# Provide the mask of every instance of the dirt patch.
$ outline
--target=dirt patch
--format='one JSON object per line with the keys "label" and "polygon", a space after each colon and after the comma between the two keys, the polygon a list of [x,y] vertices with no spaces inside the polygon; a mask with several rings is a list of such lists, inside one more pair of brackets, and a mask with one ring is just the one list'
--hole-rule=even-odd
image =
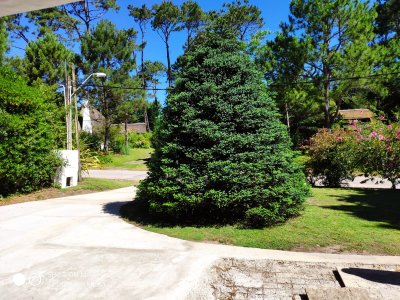
{"label": "dirt patch", "polygon": [[291,249],[291,251],[302,252],[311,252],[326,253],[333,254],[346,253],[341,245],[330,245],[328,246],[320,247],[322,246],[310,247],[298,247]]}
{"label": "dirt patch", "polygon": [[47,188],[36,192],[31,193],[24,195],[19,195],[8,197],[4,199],[0,199],[0,206],[26,202],[44,200],[53,198],[57,198],[76,195],[82,194],[86,194],[98,192],[93,190],[60,190],[56,188]]}

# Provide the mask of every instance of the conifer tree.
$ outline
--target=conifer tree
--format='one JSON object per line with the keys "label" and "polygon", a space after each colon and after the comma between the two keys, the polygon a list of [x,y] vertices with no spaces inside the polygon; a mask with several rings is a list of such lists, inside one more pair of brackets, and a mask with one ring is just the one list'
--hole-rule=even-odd
{"label": "conifer tree", "polygon": [[265,92],[262,76],[242,48],[241,43],[230,33],[216,33],[210,30],[197,36],[193,41],[191,47],[178,61],[176,66],[177,74],[175,87],[170,93],[159,125],[155,132],[154,144],[155,151],[149,164],[149,177],[140,184],[137,199],[148,208],[149,215],[170,221],[184,223],[230,223],[245,222],[250,226],[263,226],[281,222],[294,215],[298,214],[308,190],[304,176],[297,165],[293,163],[293,153],[290,149],[290,143],[286,128],[279,120],[279,115],[274,103]]}

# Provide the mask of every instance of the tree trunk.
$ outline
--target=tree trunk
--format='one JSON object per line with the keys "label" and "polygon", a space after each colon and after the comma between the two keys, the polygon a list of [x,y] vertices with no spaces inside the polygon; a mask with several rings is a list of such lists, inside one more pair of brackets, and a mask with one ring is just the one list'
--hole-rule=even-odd
{"label": "tree trunk", "polygon": [[143,88],[145,92],[145,100],[144,115],[144,119],[145,123],[146,131],[150,132],[150,126],[149,126],[147,110],[147,104],[146,83],[146,79],[144,69],[144,32],[142,27],[140,27],[141,33],[141,40],[142,44],[141,51],[141,67],[143,84]]}
{"label": "tree trunk", "polygon": [[78,152],[78,182],[82,181],[81,167],[80,154],[80,142],[79,123],[78,114],[77,99],[77,95],[75,94],[76,90],[75,66],[76,65],[72,64],[71,63],[72,79],[72,92],[74,95],[75,118],[75,132],[76,144],[76,148]]}
{"label": "tree trunk", "polygon": [[125,133],[124,131],[125,135],[125,145],[127,152],[128,150],[128,145],[129,147],[128,142],[128,119],[129,118],[125,117]]}
{"label": "tree trunk", "polygon": [[287,124],[289,135],[290,133],[290,125],[289,112],[287,103],[285,103],[285,107],[286,117]]}
{"label": "tree trunk", "polygon": [[106,154],[108,152],[108,148],[110,137],[110,127],[108,107],[108,103],[105,91],[103,86],[103,99],[104,111],[105,125],[104,144],[103,150]]}
{"label": "tree trunk", "polygon": [[88,0],[85,0],[84,3],[85,20],[86,33],[89,35],[91,35],[90,24],[90,13]]}
{"label": "tree trunk", "polygon": [[324,83],[324,101],[325,105],[324,108],[325,126],[326,128],[330,128],[331,124],[330,119],[330,108],[329,89],[329,81],[325,80]]}
{"label": "tree trunk", "polygon": [[166,38],[165,43],[166,43],[167,59],[167,75],[169,86],[170,87],[172,87],[172,80],[171,67],[170,58],[169,45],[168,38]]}
{"label": "tree trunk", "polygon": [[323,88],[324,108],[325,125],[326,129],[331,127],[330,108],[330,100],[329,96],[330,84],[331,72],[329,64],[330,51],[329,50],[329,33],[325,31],[324,36],[324,44],[326,51],[325,56],[326,54],[326,58],[322,60],[323,62],[323,75],[324,79],[323,84]]}

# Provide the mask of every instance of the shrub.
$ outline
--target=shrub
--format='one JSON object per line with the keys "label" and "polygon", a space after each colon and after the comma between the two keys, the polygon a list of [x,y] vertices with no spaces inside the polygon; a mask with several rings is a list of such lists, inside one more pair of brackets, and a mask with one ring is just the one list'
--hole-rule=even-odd
{"label": "shrub", "polygon": [[132,148],[145,148],[147,149],[151,147],[151,134],[150,132],[142,133],[130,132],[128,136],[129,146]]}
{"label": "shrub", "polygon": [[342,181],[354,179],[353,173],[355,166],[355,151],[353,142],[352,133],[340,128],[330,130],[328,129],[322,129],[311,138],[308,153],[310,157],[306,164],[306,169],[308,172],[309,179],[312,183],[316,180],[322,180],[322,182],[325,186],[334,187],[339,187]]}
{"label": "shrub", "polygon": [[40,88],[29,87],[23,80],[7,69],[0,68],[0,192],[3,196],[19,192],[29,192],[52,185],[57,169],[63,163],[52,150],[56,148],[56,134],[60,125],[57,120],[62,118],[56,107],[48,97],[49,91],[45,91]]}
{"label": "shrub", "polygon": [[81,131],[80,134],[81,143],[85,144],[85,146],[86,148],[91,150],[92,151],[100,151],[103,140],[102,142],[102,137],[98,135],[93,133],[93,134],[83,131]]}
{"label": "shrub", "polygon": [[356,146],[359,162],[359,167],[365,174],[368,177],[372,175],[379,175],[388,180],[392,183],[392,188],[396,189],[396,184],[400,183],[400,128],[399,123],[397,123],[386,125],[383,122],[375,121],[363,127],[354,124],[353,126],[356,133],[353,139]]}
{"label": "shrub", "polygon": [[118,134],[114,136],[110,142],[110,146],[111,150],[115,153],[121,154],[122,153],[125,146],[125,139],[124,135],[120,134]]}
{"label": "shrub", "polygon": [[247,220],[250,225],[259,227],[283,221],[299,213],[309,189],[299,165],[293,162],[294,153],[290,149],[290,141],[286,128],[279,120],[279,116],[275,104],[263,89],[265,85],[251,60],[244,52],[240,43],[232,37],[219,33],[206,32],[200,35],[194,40],[191,48],[178,61],[175,88],[171,91],[159,125],[154,134],[154,143],[155,151],[149,163],[149,176],[140,184],[136,199],[147,203],[149,214],[158,218],[183,223],[241,223]]}

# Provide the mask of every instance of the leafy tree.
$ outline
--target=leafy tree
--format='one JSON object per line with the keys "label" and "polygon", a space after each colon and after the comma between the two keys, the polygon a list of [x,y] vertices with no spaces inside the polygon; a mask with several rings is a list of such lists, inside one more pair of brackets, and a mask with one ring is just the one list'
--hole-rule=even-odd
{"label": "leafy tree", "polygon": [[149,61],[145,61],[144,72],[148,87],[149,85],[152,90],[152,94],[147,95],[153,98],[153,101],[150,103],[148,103],[148,117],[150,130],[154,130],[157,120],[161,113],[161,107],[160,103],[157,98],[157,91],[160,77],[166,72],[166,68],[162,62],[156,61],[155,62]]}
{"label": "leafy tree", "polygon": [[190,49],[190,43],[194,36],[194,34],[198,32],[200,28],[204,23],[205,19],[205,14],[201,8],[196,2],[190,0],[183,3],[181,7],[183,27],[186,29],[187,35],[186,47]]}
{"label": "leafy tree", "polygon": [[243,42],[254,34],[264,26],[264,22],[262,18],[260,9],[256,6],[250,5],[248,0],[235,0],[234,2],[228,3],[223,3],[223,8],[220,12],[212,11],[209,14],[209,19],[211,23],[215,27],[223,31],[229,31],[236,35]]}
{"label": "leafy tree", "polygon": [[165,221],[176,221],[184,223],[221,222],[235,223],[245,221],[251,226],[262,226],[284,221],[291,216],[298,214],[308,190],[303,173],[293,161],[293,153],[290,149],[290,143],[285,127],[280,121],[274,102],[266,95],[261,76],[235,36],[212,32],[205,32],[195,38],[189,51],[178,59],[176,85],[169,95],[160,125],[156,130],[154,140],[155,151],[149,164],[149,177],[141,182],[136,200],[146,205],[151,216],[157,216]]}
{"label": "leafy tree", "polygon": [[[283,90],[297,82],[303,82],[297,88],[304,86],[308,97],[313,99],[322,109],[325,127],[330,127],[337,117],[339,109],[344,105],[348,107],[357,106],[371,89],[384,94],[381,86],[370,80],[335,80],[335,78],[344,78],[371,75],[378,64],[380,59],[380,47],[368,45],[374,39],[373,22],[376,15],[374,9],[369,7],[367,3],[354,0],[329,1],[325,0],[293,0],[290,6],[291,12],[289,22],[281,25],[281,32],[274,41],[268,43],[267,52],[272,64],[266,65],[269,69],[266,77]],[[286,96],[280,99],[284,103],[289,102]],[[281,89],[278,93],[283,94]]]}
{"label": "leafy tree", "polygon": [[111,21],[101,20],[92,31],[90,35],[88,34],[83,38],[81,46],[82,62],[86,74],[90,74],[94,72],[105,72],[107,75],[107,81],[104,87],[98,90],[100,101],[95,103],[103,114],[105,118],[104,143],[105,151],[107,151],[110,138],[110,130],[113,112],[117,111],[116,110],[121,101],[117,101],[118,97],[114,98],[115,90],[109,87],[121,84],[127,81],[130,76],[130,72],[134,70],[135,66],[135,60],[133,54],[136,47],[134,40],[136,36],[136,32],[132,29],[124,30],[118,30]]}
{"label": "leafy tree", "polygon": [[157,99],[157,90],[159,82],[159,78],[165,73],[166,69],[165,65],[161,62],[157,61],[153,62],[148,60],[144,62],[144,77],[147,81],[147,85],[151,87],[152,91],[152,96],[156,101]]}
{"label": "leafy tree", "polygon": [[24,21],[24,14],[14,14],[16,15],[9,16],[5,18],[2,19],[6,21],[7,26],[7,30],[11,38],[17,39],[21,39],[27,43],[29,43],[30,39],[28,38],[27,34],[29,31],[29,26],[25,24],[24,25],[23,19]]}
{"label": "leafy tree", "polygon": [[378,70],[381,73],[391,74],[384,77],[382,81],[388,92],[388,94],[383,97],[373,92],[369,97],[372,101],[379,98],[377,105],[379,110],[385,112],[388,116],[392,117],[400,114],[400,107],[399,103],[400,91],[399,77],[400,67],[400,4],[398,1],[389,0],[385,1],[379,1],[377,7],[378,14],[375,25],[375,31],[377,34],[376,42],[383,47],[382,60],[383,62],[381,66]]}
{"label": "leafy tree", "polygon": [[64,77],[64,69],[65,62],[71,62],[74,58],[74,54],[62,44],[58,41],[56,36],[51,33],[47,33],[43,38],[39,38],[38,40],[29,42],[25,52],[25,57],[23,63],[24,72],[29,80],[28,79],[29,84],[40,81],[50,85],[53,85],[61,81]]}
{"label": "leafy tree", "polygon": [[[152,17],[152,11],[144,4],[140,7],[135,7],[131,5],[127,6],[130,12],[130,16],[132,16],[139,27],[141,35],[141,43],[139,46],[141,53],[141,72],[143,72],[144,68],[144,49],[146,45],[145,37],[146,29],[147,24],[148,24]],[[143,86],[146,87],[146,81],[145,83],[144,73],[143,75]]]}
{"label": "leafy tree", "polygon": [[[54,34],[58,34],[58,38],[67,42],[68,40],[75,39],[75,34],[82,35],[81,31],[79,27],[80,21],[68,13],[67,6],[62,6],[58,7],[55,7],[39,10],[28,12],[25,17],[32,23],[36,26],[36,33],[38,37],[42,37],[49,33]],[[68,38],[67,40],[64,36],[64,32]]]}
{"label": "leafy tree", "polygon": [[8,49],[8,36],[6,28],[6,24],[5,21],[0,19],[0,67],[3,63],[5,58],[5,54]]}
{"label": "leafy tree", "polygon": [[49,99],[52,95],[51,90],[40,87],[29,87],[23,80],[8,69],[0,68],[0,184],[0,195],[5,196],[9,194],[20,192],[28,192],[52,185],[57,168],[62,164],[52,150],[56,149],[57,134],[61,124],[57,121],[60,115],[55,106]]}
{"label": "leafy tree", "polygon": [[27,18],[37,26],[39,31],[39,35],[42,35],[50,31],[55,33],[61,30],[65,31],[69,37],[80,40],[87,34],[91,34],[91,27],[97,20],[102,19],[105,14],[110,10],[119,10],[116,0],[84,0],[53,8],[30,12],[27,14]]}
{"label": "leafy tree", "polygon": [[400,3],[395,0],[379,0],[376,9],[378,14],[376,20],[375,32],[377,33],[378,37],[381,42],[386,43],[390,40],[394,38],[400,38]]}
{"label": "leafy tree", "polygon": [[166,47],[167,63],[167,76],[169,87],[173,86],[172,85],[172,75],[170,55],[169,42],[172,32],[179,31],[183,28],[180,26],[181,18],[181,14],[178,6],[174,5],[172,1],[163,1],[160,5],[156,4],[152,6],[153,13],[152,28],[157,31],[157,32],[164,42]]}
{"label": "leafy tree", "polygon": [[[146,27],[148,23],[152,17],[152,12],[145,4],[140,7],[134,7],[130,5],[127,7],[130,11],[130,16],[134,17],[135,22],[139,25],[139,27],[141,34],[141,43],[139,47],[141,52],[141,62],[140,71],[142,79],[142,87],[146,90],[146,81],[144,69],[145,65],[144,64],[144,49],[146,45],[145,38]],[[150,130],[149,125],[147,109],[147,102],[144,106],[144,117],[146,125],[147,130]]]}

